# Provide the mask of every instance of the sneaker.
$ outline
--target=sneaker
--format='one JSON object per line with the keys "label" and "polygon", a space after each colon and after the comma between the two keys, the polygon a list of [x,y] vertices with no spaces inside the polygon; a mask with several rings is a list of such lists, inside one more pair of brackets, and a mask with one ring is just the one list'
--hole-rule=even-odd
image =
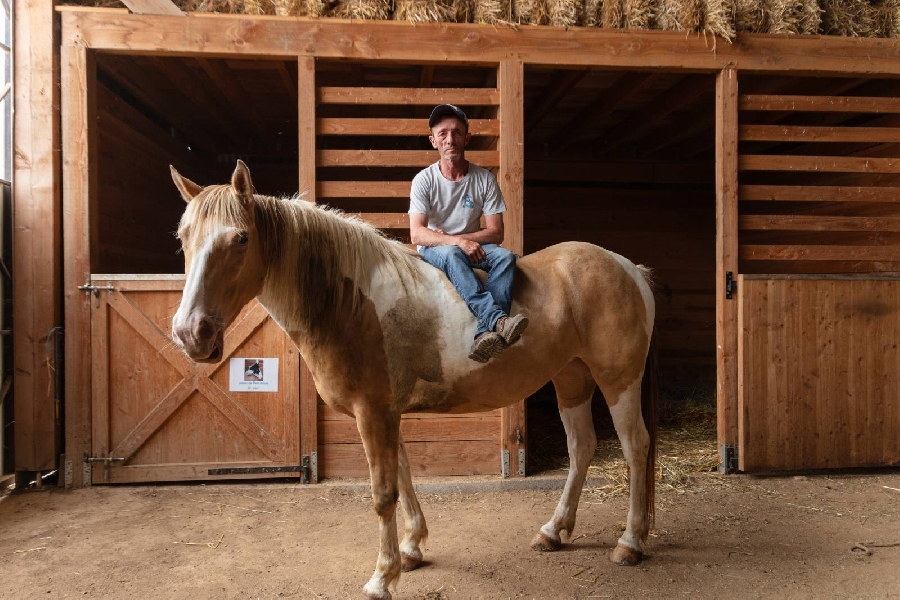
{"label": "sneaker", "polygon": [[478,362],[486,363],[492,358],[499,356],[505,348],[505,342],[501,335],[495,332],[484,332],[475,338],[469,354],[469,358]]}
{"label": "sneaker", "polygon": [[511,317],[504,316],[500,318],[495,325],[495,330],[503,339],[507,346],[515,344],[519,339],[522,333],[527,327],[529,322],[527,317],[521,314]]}

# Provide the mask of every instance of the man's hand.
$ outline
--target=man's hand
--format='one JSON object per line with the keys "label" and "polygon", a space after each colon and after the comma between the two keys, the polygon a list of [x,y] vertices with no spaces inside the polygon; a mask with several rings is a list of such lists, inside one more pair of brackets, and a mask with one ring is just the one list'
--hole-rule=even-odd
{"label": "man's hand", "polygon": [[457,245],[467,256],[471,264],[476,264],[486,260],[486,254],[481,245],[477,242],[464,239],[460,239]]}

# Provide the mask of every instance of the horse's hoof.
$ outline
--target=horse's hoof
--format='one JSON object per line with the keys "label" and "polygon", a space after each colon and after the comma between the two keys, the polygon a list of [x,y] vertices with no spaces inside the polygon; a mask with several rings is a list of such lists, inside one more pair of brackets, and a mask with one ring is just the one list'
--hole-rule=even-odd
{"label": "horse's hoof", "polygon": [[531,542],[531,548],[538,551],[547,552],[551,552],[559,550],[563,546],[561,542],[553,539],[541,532],[538,533]]}
{"label": "horse's hoof", "polygon": [[610,556],[611,562],[621,566],[634,566],[640,563],[643,558],[642,552],[622,545],[617,545]]}
{"label": "horse's hoof", "polygon": [[392,600],[392,595],[389,591],[385,590],[384,592],[377,593],[373,593],[368,591],[364,589],[362,598],[365,600]]}
{"label": "horse's hoof", "polygon": [[401,554],[401,572],[408,572],[416,569],[420,566],[422,562],[422,556],[417,557],[405,554]]}

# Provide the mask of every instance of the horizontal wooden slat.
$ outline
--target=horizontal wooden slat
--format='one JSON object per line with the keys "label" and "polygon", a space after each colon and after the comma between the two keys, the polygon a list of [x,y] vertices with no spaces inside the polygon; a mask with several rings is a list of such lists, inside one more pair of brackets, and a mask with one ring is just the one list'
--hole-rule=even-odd
{"label": "horizontal wooden slat", "polygon": [[449,103],[467,106],[499,105],[499,90],[492,88],[409,88],[341,87],[323,86],[317,89],[317,101],[322,104],[361,104],[372,105],[377,104],[400,105],[431,105],[443,103]]}
{"label": "horizontal wooden slat", "polygon": [[409,198],[411,187],[411,181],[379,181],[375,182],[361,181],[321,181],[317,181],[317,198]]}
{"label": "horizontal wooden slat", "polygon": [[[413,476],[432,475],[463,475],[496,474],[500,472],[500,454],[498,440],[441,442],[409,442],[405,444]],[[319,444],[318,463],[321,477],[367,477],[369,473],[362,444]]]}
{"label": "horizontal wooden slat", "polygon": [[872,261],[900,261],[900,246],[856,246],[834,245],[829,246],[795,245],[741,245],[739,249],[739,257],[744,260],[849,260]]}
{"label": "horizontal wooden slat", "polygon": [[[430,133],[427,124],[427,119],[375,118],[318,118],[317,122],[316,131],[318,135],[362,135],[385,136],[424,136]],[[469,133],[476,136],[499,135],[499,119],[470,119],[469,124]]]}
{"label": "horizontal wooden slat", "polygon": [[[402,420],[423,419],[452,420],[458,419],[462,420],[483,418],[489,416],[500,418],[500,409],[485,412],[454,414],[426,413],[407,413],[402,416]],[[319,398],[317,412],[319,421],[332,420],[353,420],[353,419],[337,411],[326,404]]]}
{"label": "horizontal wooden slat", "polygon": [[[380,166],[389,167],[424,167],[436,162],[438,154],[432,150],[320,150],[317,153],[317,166],[326,167],[342,167],[359,166],[376,167]],[[499,167],[499,151],[470,151],[466,153],[467,159],[476,164],[485,168]]]}
{"label": "horizontal wooden slat", "polygon": [[406,213],[351,213],[356,216],[380,229],[409,229],[409,215]]}
{"label": "horizontal wooden slat", "polygon": [[829,201],[845,202],[849,201],[864,202],[900,202],[900,188],[890,187],[823,186],[756,185],[740,185],[739,190],[739,200],[750,201],[810,201],[814,202]]}
{"label": "horizontal wooden slat", "polygon": [[758,125],[740,125],[739,130],[739,140],[744,141],[814,142],[836,142],[891,143],[900,142],[900,128],[894,127],[838,127],[804,126]]}
{"label": "horizontal wooden slat", "polygon": [[741,268],[744,272],[760,274],[767,276],[772,273],[793,274],[807,274],[811,273],[822,274],[844,274],[851,273],[869,276],[886,273],[900,273],[900,262],[878,261],[830,261],[826,260],[812,261],[801,260],[797,261],[754,260],[745,261]]}
{"label": "horizontal wooden slat", "polygon": [[781,95],[745,95],[740,98],[739,108],[743,110],[766,111],[837,112],[894,113],[900,113],[900,98],[843,96],[845,97],[820,96]]}
{"label": "horizontal wooden slat", "polygon": [[853,217],[819,216],[769,215],[744,215],[739,218],[739,228],[746,230],[803,231],[838,231],[895,232],[900,231],[900,217]]}
{"label": "horizontal wooden slat", "polygon": [[[500,418],[495,416],[467,419],[402,419],[401,424],[401,432],[405,442],[428,441],[436,442],[449,441],[492,440],[499,445],[500,427]],[[354,421],[348,420],[341,421],[330,420],[319,422],[318,427],[319,444],[334,444],[361,443],[359,433]]]}
{"label": "horizontal wooden slat", "polygon": [[817,172],[900,173],[900,159],[886,158],[810,156],[790,155],[741,155],[739,159],[739,169],[745,171],[784,171]]}

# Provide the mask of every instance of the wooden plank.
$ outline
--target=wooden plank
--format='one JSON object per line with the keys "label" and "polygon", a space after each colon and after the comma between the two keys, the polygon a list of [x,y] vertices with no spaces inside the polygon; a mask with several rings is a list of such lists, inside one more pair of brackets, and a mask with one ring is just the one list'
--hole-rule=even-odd
{"label": "wooden plank", "polygon": [[812,142],[830,142],[895,143],[900,142],[900,127],[842,127],[808,126],[758,125],[740,125],[739,130],[739,140],[744,141]]}
{"label": "wooden plank", "polygon": [[123,4],[133,13],[138,14],[161,15],[166,15],[185,16],[185,13],[180,9],[170,0],[122,0]]}
{"label": "wooden plank", "polygon": [[[476,475],[497,474],[500,469],[500,462],[497,450],[497,443],[495,439],[486,441],[424,442],[406,442],[406,448],[410,462],[412,474],[415,476],[440,475]],[[320,446],[319,459],[320,477],[368,477],[369,472],[362,444],[327,444]]]}
{"label": "wooden plank", "polygon": [[[91,373],[92,435],[91,439],[92,449],[91,456],[102,457],[113,456],[110,452],[109,403],[109,315],[110,307],[106,300],[109,295],[105,294],[100,300],[100,306],[94,309],[91,321],[92,328],[91,335]],[[101,465],[95,464],[92,469],[91,483],[102,483],[98,476],[108,473],[108,469],[99,469]]]}
{"label": "wooden plank", "polygon": [[[203,54],[217,56],[233,54],[289,59],[305,52],[323,58],[351,58],[363,60],[475,63],[489,65],[511,58],[532,64],[719,71],[730,66],[743,71],[807,73],[860,73],[866,76],[900,74],[900,50],[891,40],[824,36],[782,36],[739,34],[734,43],[713,46],[701,37],[687,38],[681,32],[620,30],[574,27],[565,29],[548,27],[512,28],[472,24],[432,23],[409,23],[390,21],[307,20],[276,18],[249,18],[245,15],[214,15],[192,14],[189,19],[172,16],[147,16],[65,9],[62,13],[64,43],[80,43],[95,49],[172,55]],[[453,100],[428,98],[426,105]]]}
{"label": "wooden plank", "polygon": [[[501,94],[500,101],[500,136],[499,140],[500,158],[499,182],[507,207],[504,219],[505,236],[503,246],[521,256],[524,252],[524,67],[523,62],[515,60],[505,60],[500,63],[498,79]],[[509,475],[513,477],[527,473],[528,433],[525,399],[501,410],[500,449],[509,452]],[[524,450],[525,464],[521,464],[520,454]]]}
{"label": "wooden plank", "polygon": [[402,181],[317,181],[317,196],[321,198],[342,198],[346,197],[361,198],[401,198],[408,199],[411,187],[410,181]]}
{"label": "wooden plank", "polygon": [[409,215],[406,213],[351,213],[379,229],[409,229]]}
{"label": "wooden plank", "polygon": [[299,188],[305,199],[313,203],[317,202],[316,151],[316,101],[316,69],[315,58],[310,56],[298,56],[297,60],[298,70],[297,93],[298,121],[298,152]]}
{"label": "wooden plank", "polygon": [[746,230],[793,231],[841,231],[896,232],[900,231],[900,217],[845,217],[823,216],[771,215],[742,215],[739,220],[739,229]]}
{"label": "wooden plank", "polygon": [[[310,483],[317,483],[319,478],[318,455],[319,438],[318,433],[318,419],[317,408],[319,400],[315,383],[306,363],[301,360],[300,377],[300,457],[310,457],[311,465],[315,462],[315,468],[311,469]],[[314,456],[316,460],[312,461]]]}
{"label": "wooden plank", "polygon": [[500,90],[489,88],[394,88],[321,86],[317,92],[317,102],[323,104],[386,105],[421,105],[430,106],[443,103],[448,103],[466,106],[495,106],[499,104]]}
{"label": "wooden plank", "polygon": [[801,186],[779,185],[741,185],[739,189],[739,200],[744,201],[800,201],[821,202],[825,201],[846,202],[900,202],[900,188],[894,187],[833,186]]}
{"label": "wooden plank", "polygon": [[[354,166],[377,167],[424,167],[436,162],[436,153],[432,150],[317,150],[317,166],[326,167],[347,167]],[[498,151],[469,151],[465,154],[469,160],[485,168],[495,168],[500,166],[500,157]]]}
{"label": "wooden plank", "polygon": [[755,111],[826,112],[882,113],[900,114],[900,98],[882,97],[838,96],[767,95],[766,95],[743,95],[740,99],[740,110]]}
{"label": "wooden plank", "polygon": [[[317,135],[360,135],[383,136],[424,136],[430,133],[427,124],[427,119],[377,118],[318,118],[317,123]],[[498,119],[469,119],[469,132],[474,136],[494,136],[499,135],[500,127]]]}
{"label": "wooden plank", "polygon": [[[496,442],[500,431],[500,420],[493,416],[465,419],[415,419],[405,418],[401,420],[401,432],[405,442],[443,442],[484,440]],[[359,433],[354,420],[346,420],[328,420],[319,422],[319,434],[323,444],[361,444]]]}
{"label": "wooden plank", "polygon": [[716,198],[715,202],[716,224],[715,260],[716,264],[716,339],[718,444],[738,445],[738,372],[737,368],[738,346],[737,319],[738,313],[736,299],[726,299],[725,281],[727,272],[738,275],[738,141],[737,137],[738,115],[738,72],[733,69],[723,69],[716,77],[716,157],[715,178]]}
{"label": "wooden plank", "polygon": [[800,246],[786,245],[740,245],[740,260],[847,260],[872,261],[900,261],[900,246],[854,246],[832,245],[813,246],[807,245]]}
{"label": "wooden plank", "polygon": [[[63,248],[66,258],[63,264],[66,371],[65,387],[66,407],[66,462],[72,473],[71,486],[76,487],[90,485],[90,474],[84,478],[83,457],[91,453],[91,369],[90,324],[92,299],[76,288],[90,279],[90,254],[89,221],[90,209],[96,189],[96,161],[91,157],[96,148],[93,139],[97,129],[89,126],[95,113],[95,63],[84,46],[62,46],[61,72],[62,110],[63,173],[62,182],[66,202],[62,206],[63,226],[66,233],[63,239]],[[51,271],[44,262],[42,271]],[[54,172],[51,166],[46,173]]]}
{"label": "wooden plank", "polygon": [[744,171],[784,171],[807,172],[836,173],[900,173],[900,159],[886,158],[842,157],[787,155],[741,155],[739,159],[739,170]]}

